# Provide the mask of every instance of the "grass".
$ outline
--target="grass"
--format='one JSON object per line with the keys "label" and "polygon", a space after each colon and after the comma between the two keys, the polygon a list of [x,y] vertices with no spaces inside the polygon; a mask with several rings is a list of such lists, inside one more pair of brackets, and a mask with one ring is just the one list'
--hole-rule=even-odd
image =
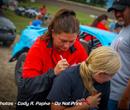
{"label": "grass", "polygon": [[77,14],[77,18],[79,19],[80,23],[85,25],[90,24],[92,23],[93,19],[94,18],[92,18],[88,15],[86,13],[80,12],[76,12]]}
{"label": "grass", "polygon": [[[4,10],[5,16],[11,20],[15,25],[17,29],[17,33],[19,34],[21,33],[21,29],[22,31],[29,23],[30,21],[31,23],[32,19],[25,17],[16,15],[15,13],[7,9],[8,10]],[[77,17],[79,20],[81,24],[91,24],[91,23],[93,20],[93,18],[92,18],[88,15],[85,13],[78,11],[76,11],[77,15]],[[52,5],[50,5],[46,4],[47,9],[49,14],[54,15],[54,12],[55,14],[57,10],[58,12],[59,7]],[[38,2],[34,3],[27,2],[25,3],[21,3],[20,6],[24,6],[29,7],[31,6],[32,7],[38,8],[42,6],[44,4],[36,3]]]}

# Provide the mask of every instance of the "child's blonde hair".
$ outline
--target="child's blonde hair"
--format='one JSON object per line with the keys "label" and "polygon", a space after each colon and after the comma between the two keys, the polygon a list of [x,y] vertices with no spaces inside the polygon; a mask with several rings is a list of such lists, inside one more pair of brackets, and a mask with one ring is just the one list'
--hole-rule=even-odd
{"label": "child's blonde hair", "polygon": [[90,54],[88,58],[85,62],[81,63],[80,70],[81,77],[83,81],[85,87],[89,92],[91,95],[95,90],[95,88],[93,86],[92,75],[99,71],[102,71],[109,75],[113,75],[117,72],[120,67],[120,59],[118,55],[112,48],[103,46],[101,47],[99,47],[93,50]]}

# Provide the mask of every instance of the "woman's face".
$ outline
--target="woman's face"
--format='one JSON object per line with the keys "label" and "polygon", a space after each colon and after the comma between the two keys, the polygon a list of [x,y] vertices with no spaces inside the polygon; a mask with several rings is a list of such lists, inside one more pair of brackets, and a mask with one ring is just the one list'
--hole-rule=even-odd
{"label": "woman's face", "polygon": [[75,34],[66,33],[62,32],[64,33],[57,34],[53,32],[52,34],[53,42],[53,46],[59,51],[67,51],[74,43],[77,37],[77,34],[73,33]]}
{"label": "woman's face", "polygon": [[94,74],[93,77],[95,81],[101,84],[107,82],[112,79],[112,75],[109,75],[104,72],[98,72]]}
{"label": "woman's face", "polygon": [[105,19],[101,21],[103,22],[102,23],[105,25],[109,22]]}

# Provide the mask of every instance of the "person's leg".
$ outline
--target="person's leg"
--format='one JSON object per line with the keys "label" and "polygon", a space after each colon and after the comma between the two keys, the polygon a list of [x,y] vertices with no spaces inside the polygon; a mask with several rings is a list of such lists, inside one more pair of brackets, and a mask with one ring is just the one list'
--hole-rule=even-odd
{"label": "person's leg", "polygon": [[108,110],[117,110],[118,102],[119,101],[111,100],[111,98],[108,102]]}

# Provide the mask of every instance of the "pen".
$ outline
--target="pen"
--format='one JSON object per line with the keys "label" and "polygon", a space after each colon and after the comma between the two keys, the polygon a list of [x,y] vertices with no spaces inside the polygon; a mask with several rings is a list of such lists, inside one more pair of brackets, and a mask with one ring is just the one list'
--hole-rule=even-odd
{"label": "pen", "polygon": [[61,54],[60,57],[62,60],[64,59]]}

